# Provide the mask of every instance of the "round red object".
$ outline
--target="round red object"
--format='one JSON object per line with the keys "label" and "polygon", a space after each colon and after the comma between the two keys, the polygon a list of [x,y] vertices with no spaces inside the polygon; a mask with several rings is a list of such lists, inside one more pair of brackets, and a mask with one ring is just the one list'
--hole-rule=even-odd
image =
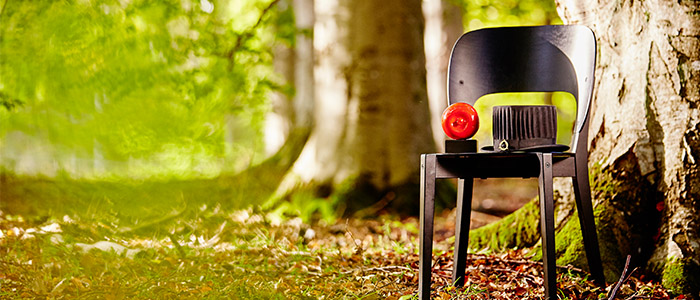
{"label": "round red object", "polygon": [[477,112],[470,104],[459,102],[453,104],[446,108],[442,115],[442,126],[443,130],[450,138],[458,140],[461,139],[467,139],[473,136],[478,131],[479,125],[479,120]]}

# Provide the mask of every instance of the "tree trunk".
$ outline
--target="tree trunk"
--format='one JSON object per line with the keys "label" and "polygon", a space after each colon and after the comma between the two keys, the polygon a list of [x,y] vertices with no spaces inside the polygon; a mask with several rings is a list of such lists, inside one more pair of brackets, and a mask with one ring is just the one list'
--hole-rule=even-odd
{"label": "tree trunk", "polygon": [[351,211],[373,203],[383,197],[396,203],[401,201],[396,189],[405,186],[417,186],[420,153],[435,151],[429,125],[430,123],[425,78],[425,61],[423,49],[423,19],[420,0],[369,1],[325,0],[315,2],[316,22],[314,29],[314,46],[318,57],[315,72],[315,90],[314,125],[312,133],[299,158],[281,185],[278,195],[283,195],[302,185],[314,186],[320,198],[338,192],[335,188],[344,182],[351,185],[351,193],[362,197],[350,197],[345,202]]}
{"label": "tree trunk", "polygon": [[312,30],[314,22],[314,0],[287,0],[279,2],[278,7],[281,14],[287,13],[293,9],[294,17],[294,26],[295,30],[294,41],[288,44],[283,41],[277,43],[274,49],[275,58],[274,63],[275,71],[281,75],[283,84],[294,88],[294,96],[290,98],[287,93],[279,91],[273,93],[270,98],[272,108],[265,118],[265,130],[264,134],[266,155],[280,154],[285,151],[285,156],[291,155],[293,160],[300,153],[288,153],[289,145],[285,148],[285,144],[296,144],[305,142],[311,128],[314,102],[314,82],[313,73],[314,63]]}
{"label": "tree trunk", "polygon": [[[700,1],[620,1],[558,0],[558,9],[565,22],[588,25],[597,34],[599,53],[595,99],[592,107],[590,133],[590,164],[599,164],[600,172],[595,179],[607,178],[614,189],[609,193],[596,193],[598,205],[608,202],[608,214],[619,214],[629,234],[617,242],[633,246],[628,253],[637,258],[637,264],[646,266],[648,270],[660,276],[664,285],[676,292],[697,292],[700,284],[700,175],[695,161],[700,158],[700,61]],[[603,243],[615,242],[603,239]]]}
{"label": "tree trunk", "polygon": [[445,135],[442,130],[441,121],[441,115],[447,105],[447,71],[449,59],[453,45],[462,34],[464,30],[462,22],[462,8],[447,0],[423,0],[423,13],[425,17],[425,30],[424,39],[426,60],[427,82],[427,89],[430,106],[431,122],[431,126],[434,138],[438,151],[444,151],[444,145]]}
{"label": "tree trunk", "polygon": [[[557,0],[558,11],[566,23],[587,25],[595,31],[598,42],[598,57],[594,97],[590,114],[589,144],[591,176],[600,246],[607,280],[617,281],[627,255],[632,255],[634,265],[642,267],[675,293],[691,293],[696,296],[700,287],[700,176],[695,162],[700,156],[700,31],[700,1],[681,1]],[[478,229],[470,238],[472,248],[488,245],[492,248],[533,246],[540,238],[535,225],[539,214],[535,205],[527,205],[512,216],[497,223]],[[559,181],[557,191],[557,263],[586,267],[578,222],[572,202],[570,182]]]}

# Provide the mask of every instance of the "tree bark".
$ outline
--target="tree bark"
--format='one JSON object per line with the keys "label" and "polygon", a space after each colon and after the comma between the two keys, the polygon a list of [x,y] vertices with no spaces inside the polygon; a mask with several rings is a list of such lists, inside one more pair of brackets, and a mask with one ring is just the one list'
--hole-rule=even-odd
{"label": "tree bark", "polygon": [[[558,11],[566,23],[587,25],[597,34],[598,56],[594,97],[590,112],[589,147],[589,160],[599,241],[607,280],[615,281],[621,272],[628,254],[633,256],[633,265],[643,267],[647,273],[660,279],[665,287],[676,293],[690,293],[696,296],[700,287],[700,176],[696,163],[700,150],[700,24],[700,2],[692,1],[557,0]],[[535,206],[526,205],[512,216],[477,230],[470,235],[471,247],[532,247],[539,239],[537,228],[527,225],[540,216]],[[556,237],[557,263],[587,267],[569,180],[560,180],[556,183],[557,209],[557,233]]]}
{"label": "tree bark", "polygon": [[423,12],[425,19],[425,27],[424,42],[425,46],[427,87],[431,118],[431,126],[434,138],[438,151],[444,151],[444,141],[446,137],[442,130],[441,121],[441,114],[447,106],[447,70],[452,47],[464,31],[462,20],[463,9],[448,0],[423,0]]}
{"label": "tree bark", "polygon": [[[588,25],[597,35],[599,56],[596,74],[596,88],[590,117],[589,146],[591,152],[589,163],[595,171],[596,202],[600,212],[598,221],[616,222],[618,234],[611,236],[602,233],[601,243],[622,245],[619,255],[632,254],[636,262],[661,278],[664,285],[678,293],[697,292],[699,288],[700,244],[700,175],[696,162],[700,157],[700,43],[700,1],[557,0],[558,11],[566,23]],[[618,257],[618,268],[622,267],[622,257]]]}
{"label": "tree bark", "polygon": [[326,0],[315,3],[316,19],[314,30],[314,46],[318,56],[315,72],[315,92],[314,125],[312,133],[299,158],[281,185],[278,196],[304,185],[320,187],[317,195],[323,198],[338,191],[334,187],[350,182],[354,194],[361,193],[363,197],[351,197],[344,201],[353,210],[371,204],[384,197],[396,203],[401,201],[396,189],[408,185],[417,185],[420,153],[435,151],[430,127],[425,125],[430,124],[425,78],[425,61],[423,49],[423,19],[420,0],[368,1]]}

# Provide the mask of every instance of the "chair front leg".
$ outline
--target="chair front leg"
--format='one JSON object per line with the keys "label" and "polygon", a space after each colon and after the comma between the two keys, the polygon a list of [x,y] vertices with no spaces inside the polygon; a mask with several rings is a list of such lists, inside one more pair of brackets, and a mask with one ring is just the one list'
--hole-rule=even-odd
{"label": "chair front leg", "polygon": [[473,184],[473,178],[468,178],[464,179],[460,178],[458,181],[457,209],[456,222],[454,260],[452,280],[455,286],[460,287],[464,285],[465,279],[465,271],[467,260],[471,208]]}
{"label": "chair front leg", "polygon": [[436,156],[431,154],[424,154],[421,156],[420,207],[420,237],[419,260],[419,287],[418,291],[419,299],[430,299],[431,278],[432,266],[432,255],[434,206],[435,190],[436,172]]}
{"label": "chair front leg", "polygon": [[539,189],[539,194],[541,221],[541,229],[544,273],[545,299],[556,299],[556,261],[555,250],[554,227],[554,221],[553,181],[552,164],[552,157],[551,153],[538,153],[538,157],[540,162]]}

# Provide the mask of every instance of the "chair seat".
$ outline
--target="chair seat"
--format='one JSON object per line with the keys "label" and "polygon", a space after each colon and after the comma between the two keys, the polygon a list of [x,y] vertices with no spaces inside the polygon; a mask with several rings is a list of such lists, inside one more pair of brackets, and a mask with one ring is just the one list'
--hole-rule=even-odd
{"label": "chair seat", "polygon": [[[538,177],[540,172],[540,166],[537,152],[513,152],[509,153],[495,152],[481,152],[479,153],[443,153],[427,154],[436,157],[436,178],[440,179],[445,178],[526,178]],[[566,152],[556,152],[552,153],[553,173],[553,177],[571,177],[575,176],[575,154]]]}

